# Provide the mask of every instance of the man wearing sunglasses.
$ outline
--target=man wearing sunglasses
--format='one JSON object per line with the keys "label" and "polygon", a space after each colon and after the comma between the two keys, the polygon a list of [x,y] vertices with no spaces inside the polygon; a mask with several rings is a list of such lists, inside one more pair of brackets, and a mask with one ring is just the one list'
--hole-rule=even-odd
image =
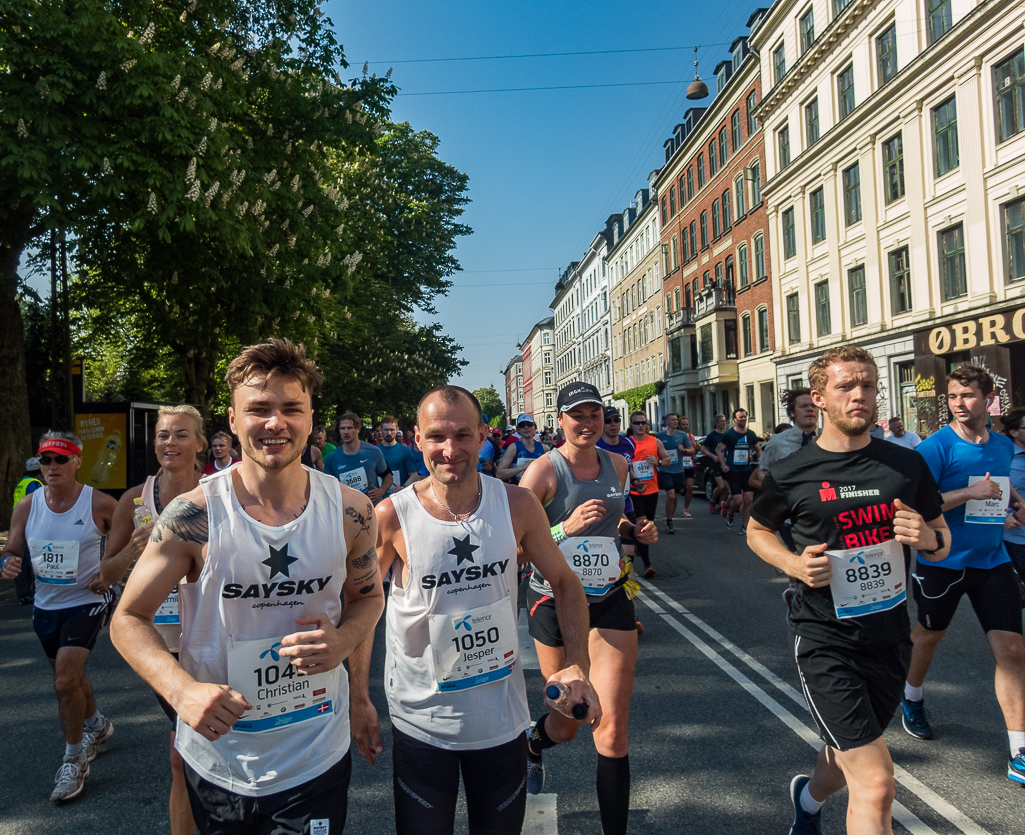
{"label": "man wearing sunglasses", "polygon": [[13,510],[10,535],[0,563],[0,577],[15,579],[26,556],[31,560],[37,583],[32,624],[52,667],[66,749],[50,800],[57,802],[71,800],[81,793],[93,759],[113,733],[113,724],[98,711],[92,687],[83,670],[107,615],[112,598],[99,573],[103,541],[108,533],[117,502],[111,497],[76,481],[81,462],[81,441],[71,433],[51,431],[44,435],[37,453],[46,487],[24,497]]}
{"label": "man wearing sunglasses", "polygon": [[497,471],[498,478],[513,484],[518,484],[522,475],[533,460],[544,455],[546,450],[542,444],[535,440],[535,423],[532,414],[519,414],[516,427],[520,437],[514,440],[506,449]]}

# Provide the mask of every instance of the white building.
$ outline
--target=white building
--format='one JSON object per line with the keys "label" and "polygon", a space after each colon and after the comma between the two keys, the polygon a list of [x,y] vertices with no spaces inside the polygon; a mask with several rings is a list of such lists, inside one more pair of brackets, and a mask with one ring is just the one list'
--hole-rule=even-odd
{"label": "white building", "polygon": [[549,317],[534,325],[526,339],[526,343],[530,345],[532,386],[532,402],[527,410],[533,414],[538,427],[556,428],[557,422],[556,402],[558,389],[556,385],[554,367],[554,317]]}
{"label": "white building", "polygon": [[523,393],[522,356],[517,353],[509,362],[503,372],[505,378],[507,419],[510,423],[514,422],[518,414],[524,412]]}

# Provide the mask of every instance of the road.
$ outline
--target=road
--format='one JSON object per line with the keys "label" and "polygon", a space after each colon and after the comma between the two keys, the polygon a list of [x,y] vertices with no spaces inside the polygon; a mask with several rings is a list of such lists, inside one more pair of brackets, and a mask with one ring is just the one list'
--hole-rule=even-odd
{"label": "road", "polygon": [[[755,557],[741,538],[695,498],[693,520],[677,520],[675,536],[666,536],[651,550],[657,577],[646,582],[637,602],[637,615],[644,624],[631,717],[631,831],[648,835],[785,834],[792,818],[787,788],[793,775],[812,768],[817,743],[787,650],[781,579]],[[167,722],[147,688],[130,672],[103,635],[88,668],[101,708],[117,725],[108,750],[96,760],[82,797],[61,808],[47,802],[62,747],[50,670],[32,631],[28,611],[14,602],[9,583],[0,593],[0,693],[5,714],[0,752],[0,835],[144,835],[167,832]],[[936,738],[924,742],[905,735],[897,719],[886,734],[897,768],[896,831],[925,835],[1016,835],[1025,831],[1025,792],[1006,780],[1006,735],[993,691],[991,653],[969,605],[963,604],[939,650],[925,690]],[[547,781],[544,794],[529,801],[527,835],[595,835],[601,830],[593,791],[596,754],[586,731],[572,743],[546,753]],[[347,832],[363,835],[393,832],[390,753],[374,768],[355,758]],[[525,639],[524,663],[533,716],[540,714],[542,680]],[[379,629],[372,695],[382,714],[386,745],[391,742],[381,681],[383,648]],[[823,832],[844,833],[845,796],[837,795],[824,807]]]}

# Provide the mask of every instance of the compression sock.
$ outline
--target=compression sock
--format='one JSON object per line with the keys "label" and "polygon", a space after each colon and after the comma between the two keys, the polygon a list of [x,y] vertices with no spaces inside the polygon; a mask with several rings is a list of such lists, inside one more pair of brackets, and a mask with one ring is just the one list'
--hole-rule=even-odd
{"label": "compression sock", "polygon": [[800,805],[805,812],[813,815],[818,813],[824,805],[824,801],[815,800],[811,794],[808,787],[811,781],[806,783],[800,795]]}
{"label": "compression sock", "polygon": [[630,789],[630,776],[629,757],[612,758],[598,755],[596,787],[601,821],[604,835],[626,835],[629,809]]}
{"label": "compression sock", "polygon": [[906,682],[905,684],[904,693],[905,699],[911,701],[920,702],[924,700],[923,687],[921,686],[915,687]]}
{"label": "compression sock", "polygon": [[93,716],[87,718],[84,723],[87,729],[92,730],[98,730],[102,729],[104,722],[104,718],[98,709],[97,709]]}
{"label": "compression sock", "polygon": [[1016,757],[1021,749],[1025,747],[1025,731],[1015,731],[1007,730],[1010,748],[1011,758]]}
{"label": "compression sock", "polygon": [[549,737],[546,731],[545,724],[549,714],[544,714],[537,720],[528,737],[528,756],[535,760],[540,759],[542,750],[553,747],[558,744]]}
{"label": "compression sock", "polygon": [[77,744],[66,743],[66,750],[65,757],[79,758],[84,750],[84,746],[81,742]]}

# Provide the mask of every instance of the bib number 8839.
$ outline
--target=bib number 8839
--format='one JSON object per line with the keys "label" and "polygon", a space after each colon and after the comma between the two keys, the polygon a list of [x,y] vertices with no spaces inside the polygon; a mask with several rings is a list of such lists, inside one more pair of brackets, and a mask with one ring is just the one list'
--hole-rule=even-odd
{"label": "bib number 8839", "polygon": [[[892,568],[889,562],[880,563],[847,569],[845,573],[847,582],[852,584],[861,581],[866,581],[879,579],[888,576],[892,573]],[[860,587],[864,589],[876,587],[881,587],[881,584],[869,586],[863,585]]]}

